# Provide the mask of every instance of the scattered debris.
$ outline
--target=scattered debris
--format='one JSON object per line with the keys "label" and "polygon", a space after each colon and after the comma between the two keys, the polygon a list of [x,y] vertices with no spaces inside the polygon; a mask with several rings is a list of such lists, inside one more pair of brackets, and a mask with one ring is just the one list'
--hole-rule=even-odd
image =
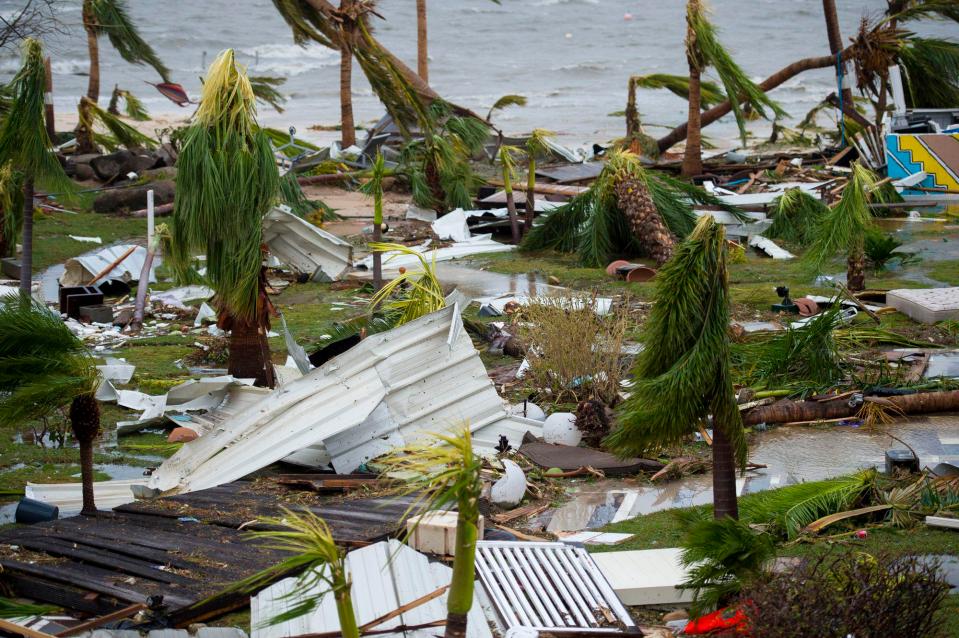
{"label": "scattered debris", "polygon": [[680,585],[688,580],[688,570],[682,564],[680,556],[683,550],[677,548],[666,548],[662,549],[609,552],[593,554],[593,560],[625,605],[665,605],[692,602],[694,591],[681,589]]}

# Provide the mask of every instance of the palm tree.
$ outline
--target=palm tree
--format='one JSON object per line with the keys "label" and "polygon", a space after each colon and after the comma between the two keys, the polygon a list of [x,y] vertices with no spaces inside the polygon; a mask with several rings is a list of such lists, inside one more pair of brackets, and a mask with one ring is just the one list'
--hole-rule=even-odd
{"label": "palm tree", "polygon": [[[373,243],[378,243],[382,240],[383,216],[383,180],[385,176],[385,165],[383,155],[378,152],[371,169],[370,178],[361,188],[362,192],[374,199]],[[381,252],[373,251],[373,280],[374,290],[378,291],[383,287],[382,264],[382,256]]]}
{"label": "palm tree", "polygon": [[[39,41],[28,38],[23,43],[23,65],[10,84],[14,98],[0,129],[0,166],[10,166],[22,176],[23,212],[21,221],[23,237],[22,244],[20,290],[25,295],[31,295],[33,250],[33,218],[35,185],[39,184],[43,188],[69,196],[75,192],[74,184],[65,174],[52,148],[45,124],[44,107],[45,76],[43,50]],[[5,203],[9,204],[15,199],[8,197]]]}
{"label": "palm tree", "polygon": [[521,240],[521,235],[515,201],[513,187],[513,182],[516,176],[516,171],[514,155],[520,151],[517,147],[506,145],[500,145],[499,158],[501,166],[508,212],[512,235],[513,243],[518,245]]}
{"label": "palm tree", "polygon": [[216,293],[220,327],[231,330],[229,369],[234,376],[255,379],[259,385],[273,387],[275,380],[267,338],[272,307],[267,295],[262,252],[262,218],[272,207],[278,195],[280,178],[268,136],[257,124],[255,118],[255,98],[249,80],[235,62],[233,50],[227,50],[220,54],[211,66],[205,79],[201,102],[192,124],[187,130],[178,162],[179,171],[173,221],[172,259],[181,273],[188,272],[194,250],[205,252],[208,277]]}
{"label": "palm tree", "polygon": [[[333,592],[342,638],[359,638],[360,634],[352,603],[350,578],[346,566],[346,552],[336,545],[331,530],[324,520],[308,511],[297,513],[283,508],[283,517],[261,519],[262,524],[276,529],[251,532],[248,537],[266,541],[266,548],[291,553],[290,557],[275,566],[262,571],[231,587],[231,591],[253,592],[265,587],[278,578],[293,572],[301,571],[297,585],[297,591],[310,591],[318,587],[323,592]],[[312,612],[320,599],[316,597],[299,598],[293,606],[268,621],[270,626],[295,619]]]}
{"label": "palm tree", "polygon": [[[90,63],[88,86],[86,97],[94,105],[100,99],[99,37],[106,35],[112,45],[124,60],[132,64],[141,65],[145,64],[153,67],[165,82],[169,82],[169,72],[151,46],[143,39],[129,16],[125,0],[84,0],[82,7],[82,18],[87,37],[88,52]],[[77,131],[77,140],[81,152],[90,152],[94,151],[92,132],[89,128],[79,124]],[[82,111],[89,106],[81,99],[80,107],[82,120]]]}
{"label": "palm tree", "polygon": [[457,509],[457,523],[452,581],[447,596],[447,619],[445,631],[445,638],[462,638],[466,637],[467,615],[473,603],[475,574],[475,553],[478,536],[479,504],[482,487],[480,478],[481,460],[474,455],[469,427],[465,425],[453,434],[432,434],[427,441],[397,451],[380,460],[387,469],[387,473],[411,476],[405,488],[408,493],[421,492],[428,494],[416,504],[431,510],[448,508],[454,505]]}
{"label": "palm tree", "polygon": [[548,152],[547,138],[555,135],[552,131],[536,128],[532,132],[526,144],[527,168],[527,184],[526,193],[524,234],[529,232],[532,227],[535,214],[535,201],[534,194],[536,183],[536,158]]}
{"label": "palm tree", "polygon": [[659,272],[656,278],[655,302],[646,326],[643,351],[639,356],[633,371],[635,382],[630,396],[620,407],[620,426],[604,441],[610,448],[623,455],[643,454],[684,440],[711,416],[713,428],[713,483],[714,515],[718,518],[738,516],[735,479],[736,467],[745,468],[747,448],[743,425],[734,395],[729,366],[729,295],[726,264],[727,251],[724,229],[709,216],[703,216],[685,242],[678,246],[673,257]]}
{"label": "palm tree", "polygon": [[813,230],[810,249],[802,258],[810,269],[819,272],[828,260],[840,254],[845,254],[847,261],[847,287],[853,292],[865,290],[865,248],[866,236],[874,227],[872,214],[869,206],[870,202],[882,202],[886,198],[876,176],[857,162],[853,168],[853,175],[847,184],[839,201],[833,206],[820,214]]}
{"label": "palm tree", "polygon": [[687,141],[683,164],[683,174],[687,176],[702,174],[702,139],[701,135],[702,99],[702,75],[708,67],[713,67],[718,75],[726,93],[731,99],[730,103],[744,144],[746,139],[744,103],[756,113],[767,118],[767,109],[776,117],[785,116],[784,111],[773,101],[750,79],[718,41],[716,31],[708,19],[704,0],[687,0],[687,23],[686,50],[689,73],[688,100],[689,104]]}
{"label": "palm tree", "polygon": [[21,424],[47,415],[69,404],[69,417],[73,434],[79,445],[82,483],[82,515],[96,515],[93,485],[93,444],[100,430],[99,406],[95,398],[99,378],[94,360],[84,345],[67,327],[58,315],[50,311],[39,301],[16,295],[0,299],[0,422],[7,424]]}
{"label": "palm tree", "polygon": [[[836,6],[836,0],[823,0],[823,10],[826,23],[828,40],[831,54],[835,56],[839,55],[843,49],[841,31]],[[844,81],[842,91],[842,98],[845,103],[852,105],[853,101],[852,89],[848,82]],[[845,64],[841,63],[837,68],[837,74],[840,68],[845,74]]]}
{"label": "palm tree", "polygon": [[429,72],[428,51],[428,38],[427,7],[426,0],[416,0],[417,18],[417,35],[418,55],[417,59],[418,63],[417,67],[419,76],[424,82],[429,83],[428,70]]}
{"label": "palm tree", "polygon": [[22,230],[23,206],[23,192],[22,175],[15,171],[8,162],[0,170],[0,258],[15,256],[16,240]]}

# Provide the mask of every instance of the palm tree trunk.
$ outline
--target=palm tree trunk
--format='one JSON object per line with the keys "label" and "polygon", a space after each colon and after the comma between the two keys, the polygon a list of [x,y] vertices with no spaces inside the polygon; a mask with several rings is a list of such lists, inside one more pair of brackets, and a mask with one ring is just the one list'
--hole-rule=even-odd
{"label": "palm tree trunk", "polygon": [[626,140],[632,140],[641,132],[641,126],[639,114],[636,102],[636,94],[637,88],[635,78],[631,77],[628,82],[628,97],[625,111],[626,129]]}
{"label": "palm tree trunk", "polygon": [[24,199],[22,229],[23,233],[22,250],[20,261],[20,291],[22,295],[29,297],[32,289],[33,239],[34,213],[34,180],[32,176],[24,178],[23,191]]}
{"label": "palm tree trunk", "polygon": [[267,334],[269,329],[268,321],[251,321],[233,317],[231,329],[228,370],[231,375],[238,378],[250,378],[255,379],[255,386],[275,388],[276,380],[270,353]]}
{"label": "palm tree trunk", "polygon": [[87,36],[87,40],[89,60],[89,72],[87,97],[94,102],[98,102],[100,89],[100,72],[98,39],[95,27],[95,20],[92,14],[92,9],[89,2],[85,1],[83,7],[83,21]]}
{"label": "palm tree trunk", "polygon": [[524,235],[528,233],[532,230],[535,213],[535,205],[534,192],[536,184],[535,171],[536,173],[536,165],[535,154],[530,151],[528,154],[528,171],[526,195],[525,208],[525,222],[522,231]]}
{"label": "palm tree trunk", "polygon": [[847,288],[853,292],[859,292],[865,290],[865,257],[862,251],[856,250],[851,252],[847,259]]}
{"label": "palm tree trunk", "polygon": [[[786,66],[770,76],[758,85],[761,90],[768,92],[779,86],[797,75],[806,71],[833,67],[836,62],[836,55],[801,59]],[[688,123],[682,123],[669,133],[656,141],[661,153],[687,138],[688,128]],[[732,111],[730,100],[726,100],[703,112],[701,118],[701,128],[718,120]],[[852,55],[854,47],[848,47],[842,51],[841,58],[847,61]]]}
{"label": "palm tree trunk", "polygon": [[71,427],[75,438],[79,444],[82,492],[82,515],[96,516],[97,512],[94,496],[94,486],[93,445],[100,430],[100,414],[99,405],[95,397],[92,393],[80,395],[74,398],[70,406],[69,415]]}
{"label": "palm tree trunk", "polygon": [[[375,291],[379,291],[383,286],[382,263],[382,253],[378,252],[373,252],[373,285]],[[382,227],[383,223],[381,215],[378,220],[374,217],[373,232],[373,242],[382,242]]]}
{"label": "palm tree trunk", "polygon": [[444,638],[465,638],[467,626],[467,615],[472,606],[475,576],[475,553],[478,530],[477,525],[478,513],[475,509],[475,499],[472,505],[460,503],[456,533],[456,547],[453,566],[453,573],[447,597],[447,621]]}
{"label": "palm tree trunk", "polygon": [[738,520],[738,506],[736,490],[735,461],[733,449],[730,441],[723,430],[722,424],[714,423],[712,448],[713,464],[713,495],[714,517],[719,520],[727,516]]}
{"label": "palm tree trunk", "polygon": [[427,7],[426,0],[416,0],[417,16],[418,60],[418,75],[425,83],[429,84],[428,42],[427,13]]}
{"label": "palm tree trunk", "polygon": [[341,569],[337,569],[333,575],[335,604],[340,625],[340,630],[342,638],[359,638],[360,634],[357,623],[351,596],[351,588],[346,576]]}
{"label": "palm tree trunk", "polygon": [[93,441],[79,441],[79,448],[81,472],[82,496],[82,505],[81,514],[87,516],[95,516],[97,513],[93,486],[94,480],[93,457],[94,459],[93,445]]}
{"label": "palm tree trunk", "polygon": [[340,78],[341,131],[342,147],[346,148],[356,144],[355,124],[352,101],[352,47],[345,43],[341,45]]}
{"label": "palm tree trunk", "polygon": [[[823,0],[823,8],[827,30],[827,35],[831,52],[834,57],[842,51],[842,37],[837,13],[835,0]],[[849,104],[853,104],[853,95],[850,86],[847,85],[845,77],[844,79],[842,93],[842,98],[845,103]],[[845,76],[845,63],[842,64],[843,73]]]}
{"label": "palm tree trunk", "polygon": [[694,61],[690,57],[689,64],[689,83],[688,132],[682,169],[682,175],[689,177],[701,175],[703,171],[702,158],[701,117],[701,73]]}
{"label": "palm tree trunk", "polygon": [[53,80],[50,57],[44,58],[45,76],[45,121],[47,133],[51,143],[56,144],[56,139],[55,116],[53,101]]}
{"label": "palm tree trunk", "polygon": [[510,171],[504,167],[503,174],[504,188],[506,196],[508,213],[512,236],[513,243],[517,245],[521,242],[521,232],[519,227],[518,216],[515,204],[515,200],[512,185]]}

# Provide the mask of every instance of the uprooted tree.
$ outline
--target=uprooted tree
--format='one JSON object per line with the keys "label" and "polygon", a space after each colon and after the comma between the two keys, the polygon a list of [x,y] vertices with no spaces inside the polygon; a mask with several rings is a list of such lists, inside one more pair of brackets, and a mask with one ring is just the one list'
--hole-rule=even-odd
{"label": "uprooted tree", "polygon": [[207,73],[200,106],[186,134],[178,162],[179,171],[173,221],[172,257],[179,273],[186,278],[196,250],[206,254],[207,276],[214,291],[221,328],[230,330],[229,372],[236,377],[256,379],[258,385],[273,387],[275,379],[267,337],[272,309],[267,293],[262,251],[262,219],[278,198],[280,177],[268,137],[255,121],[255,96],[243,69],[235,63],[233,50],[228,50],[220,54]]}
{"label": "uprooted tree", "polygon": [[619,407],[620,425],[606,440],[606,446],[624,456],[641,455],[683,440],[712,419],[713,488],[714,514],[717,519],[738,516],[735,476],[736,468],[745,468],[747,450],[744,430],[733,389],[730,368],[729,318],[730,308],[726,263],[727,248],[724,230],[709,215],[700,220],[687,240],[678,246],[672,259],[661,269],[656,278],[655,302],[646,325],[643,350],[636,362],[631,396]]}

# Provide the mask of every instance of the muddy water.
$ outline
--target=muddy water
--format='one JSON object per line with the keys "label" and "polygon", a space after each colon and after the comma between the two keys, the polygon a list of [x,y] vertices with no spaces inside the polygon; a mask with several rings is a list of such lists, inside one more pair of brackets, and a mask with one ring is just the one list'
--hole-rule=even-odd
{"label": "muddy water", "polygon": [[[959,415],[938,415],[874,429],[833,426],[825,427],[782,427],[761,434],[751,449],[749,461],[769,466],[749,473],[737,480],[737,490],[740,495],[802,482],[820,480],[871,467],[884,468],[884,451],[905,447],[887,435],[891,434],[907,442],[919,455],[921,465],[932,467],[941,462],[959,463]],[[653,512],[710,503],[712,499],[710,475],[695,476],[653,487],[631,480],[582,482],[573,488],[571,500],[559,508],[549,511],[540,522],[552,533],[590,529]]]}
{"label": "muddy water", "polygon": [[468,297],[474,298],[491,297],[512,294],[530,296],[555,296],[569,293],[568,289],[548,284],[546,280],[534,273],[512,274],[502,274],[443,262],[439,262],[436,267],[437,276],[445,286],[453,286]]}

